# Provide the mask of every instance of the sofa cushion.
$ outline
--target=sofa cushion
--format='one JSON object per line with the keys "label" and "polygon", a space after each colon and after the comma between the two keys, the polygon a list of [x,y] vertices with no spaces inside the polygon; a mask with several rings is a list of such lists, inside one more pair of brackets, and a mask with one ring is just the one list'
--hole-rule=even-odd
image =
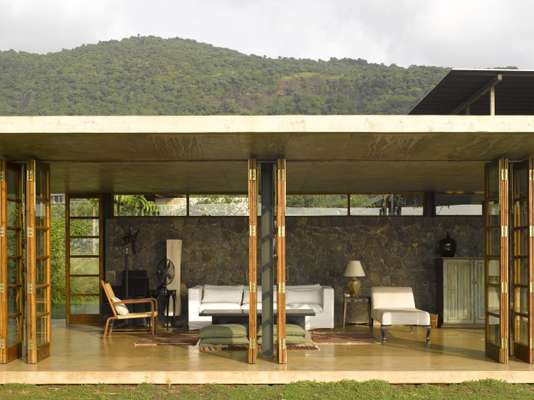
{"label": "sofa cushion", "polygon": [[286,304],[322,304],[322,290],[320,286],[315,287],[305,288],[300,288],[288,287],[286,290]]}
{"label": "sofa cushion", "polygon": [[[301,326],[294,324],[286,324],[286,337],[293,336],[304,337],[305,335],[305,330]],[[274,329],[273,334],[274,337],[277,337],[277,325],[274,325]],[[262,331],[261,327],[260,327],[257,334],[259,338],[260,337],[262,336]]]}
{"label": "sofa cushion", "polygon": [[372,314],[372,319],[379,321],[383,325],[389,326],[390,325],[409,325],[430,326],[430,316],[428,312],[412,308],[400,309],[402,308],[394,308],[392,309],[373,309]]}
{"label": "sofa cushion", "polygon": [[219,338],[240,338],[247,337],[247,330],[245,326],[240,324],[217,324],[204,327],[200,330],[200,339]]}
{"label": "sofa cushion", "polygon": [[237,303],[239,306],[242,302],[243,298],[243,285],[233,286],[226,286],[204,285],[203,292],[202,303]]}
{"label": "sofa cushion", "polygon": [[247,337],[235,337],[233,338],[201,338],[199,342],[199,347],[201,347],[207,345],[248,345],[249,342]]}
{"label": "sofa cushion", "polygon": [[[243,295],[243,304],[249,304],[249,291],[248,287],[245,287]],[[258,286],[257,291],[257,303],[261,305],[262,299],[262,288]],[[275,285],[273,289],[274,301],[275,304],[277,301],[277,286]]]}
{"label": "sofa cushion", "polygon": [[199,307],[199,313],[201,313],[206,310],[212,310],[216,311],[223,310],[234,310],[238,311],[242,308],[239,304],[235,303],[202,303]]}
{"label": "sofa cushion", "polygon": [[313,310],[316,314],[322,313],[323,312],[323,308],[320,304],[308,303],[290,303],[286,304],[286,310],[298,310],[309,309]]}
{"label": "sofa cushion", "polygon": [[407,309],[411,308],[416,309],[413,292],[410,287],[371,287],[371,300],[373,309],[392,309],[396,308]]}
{"label": "sofa cushion", "polygon": [[[297,345],[304,344],[308,342],[307,339],[303,336],[286,336],[286,345]],[[258,339],[258,344],[261,345],[262,343],[262,339],[260,336]],[[276,342],[276,336],[273,337],[275,344]]]}

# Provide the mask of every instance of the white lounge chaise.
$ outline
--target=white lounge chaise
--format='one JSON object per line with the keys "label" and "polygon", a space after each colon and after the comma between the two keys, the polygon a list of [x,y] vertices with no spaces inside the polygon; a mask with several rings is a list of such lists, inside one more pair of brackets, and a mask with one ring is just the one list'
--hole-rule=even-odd
{"label": "white lounge chaise", "polygon": [[381,332],[381,340],[383,344],[385,340],[386,328],[394,325],[419,326],[426,328],[426,343],[429,344],[431,331],[430,314],[427,312],[416,308],[412,288],[408,287],[372,287],[371,292],[372,314],[372,319],[380,322]]}

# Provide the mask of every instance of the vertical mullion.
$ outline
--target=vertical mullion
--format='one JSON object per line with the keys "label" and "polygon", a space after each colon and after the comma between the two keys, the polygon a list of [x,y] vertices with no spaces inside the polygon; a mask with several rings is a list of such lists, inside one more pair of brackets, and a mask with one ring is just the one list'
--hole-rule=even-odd
{"label": "vertical mullion", "polygon": [[8,319],[8,306],[7,297],[8,293],[7,254],[7,176],[6,163],[4,160],[0,160],[0,289],[0,363],[7,363],[7,341]]}
{"label": "vertical mullion", "polygon": [[277,217],[277,272],[278,294],[277,330],[278,344],[278,362],[281,364],[287,364],[286,325],[286,286],[285,243],[285,211],[286,189],[286,161],[282,159],[277,161]]}
{"label": "vertical mullion", "polygon": [[256,160],[253,159],[248,161],[248,197],[249,219],[249,263],[248,267],[249,283],[249,335],[248,362],[252,364],[256,363],[257,353],[257,164]]}

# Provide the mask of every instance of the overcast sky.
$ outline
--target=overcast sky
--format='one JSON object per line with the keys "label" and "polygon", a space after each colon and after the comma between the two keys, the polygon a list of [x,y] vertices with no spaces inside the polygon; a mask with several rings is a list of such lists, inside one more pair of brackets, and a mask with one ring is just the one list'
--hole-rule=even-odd
{"label": "overcast sky", "polygon": [[12,49],[43,53],[111,39],[119,39],[137,34],[187,38],[237,50],[249,54],[266,55],[271,57],[290,56],[299,58],[328,59],[332,57],[364,58],[374,62],[395,63],[400,65],[421,64],[460,67],[517,66],[524,68],[534,68],[534,1],[524,0],[188,0],[0,0],[0,50]]}

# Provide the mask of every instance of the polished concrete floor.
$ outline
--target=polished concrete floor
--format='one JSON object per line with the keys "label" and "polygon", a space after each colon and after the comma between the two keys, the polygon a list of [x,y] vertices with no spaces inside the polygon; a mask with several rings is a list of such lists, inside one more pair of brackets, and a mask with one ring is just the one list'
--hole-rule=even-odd
{"label": "polished concrete floor", "polygon": [[[66,328],[63,321],[54,321],[52,355],[37,365],[28,365],[22,359],[0,367],[0,382],[37,383],[132,383],[149,382],[166,384],[178,383],[284,383],[301,380],[333,381],[343,379],[367,380],[372,379],[383,379],[394,383],[453,382],[486,378],[502,379],[514,382],[534,382],[534,366],[515,360],[504,366],[484,357],[484,331],[473,329],[438,329],[433,332],[431,346],[424,346],[424,330],[412,330],[402,327],[391,329],[388,341],[384,344],[376,343],[353,345],[332,345],[320,344],[320,351],[289,351],[288,365],[277,365],[273,359],[259,358],[256,365],[246,364],[246,351],[210,353],[201,353],[195,346],[175,346],[135,347],[136,336],[123,334],[104,339],[100,329],[82,326]],[[352,327],[349,329],[368,329],[365,327]],[[380,333],[375,329],[376,337]]]}

